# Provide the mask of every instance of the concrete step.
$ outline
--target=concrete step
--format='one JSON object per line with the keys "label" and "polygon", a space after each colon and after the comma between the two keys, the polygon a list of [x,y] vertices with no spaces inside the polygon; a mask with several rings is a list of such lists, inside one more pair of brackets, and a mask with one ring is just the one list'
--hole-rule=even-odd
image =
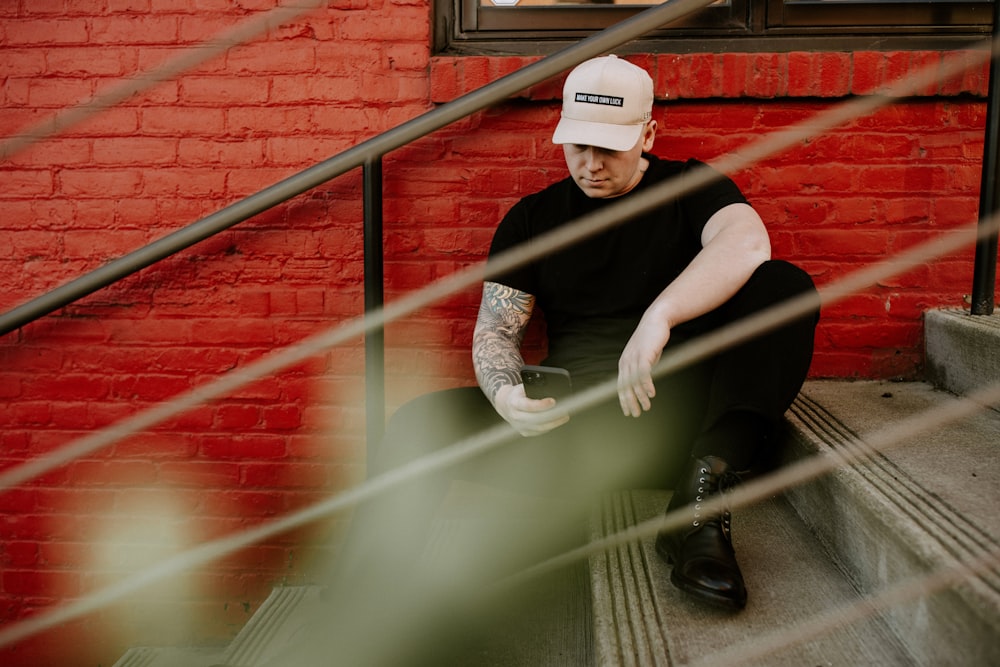
{"label": "concrete step", "polygon": [[[654,537],[623,545],[591,560],[597,664],[603,667],[648,667],[683,664],[726,665],[735,663],[776,667],[829,664],[850,665],[912,665],[912,661],[905,648],[879,619],[837,629],[803,643],[789,644],[781,635],[798,622],[835,607],[855,602],[860,598],[847,577],[836,566],[784,498],[774,498],[734,513],[734,541],[749,591],[747,608],[738,613],[719,611],[693,600],[669,583],[669,566],[654,552]],[[594,524],[595,539],[630,527],[662,513],[671,493],[660,491],[633,491],[607,496],[600,512],[600,521]],[[767,637],[776,644],[775,649],[753,657],[750,653]]]}
{"label": "concrete step", "polygon": [[[501,597],[490,597],[490,607],[475,607],[475,614],[458,623],[434,624],[422,629],[428,642],[404,636],[411,628],[396,626],[397,620],[384,616],[381,621],[352,626],[365,637],[349,650],[356,652],[360,646],[364,658],[344,660],[345,645],[332,626],[334,610],[323,598],[323,588],[314,585],[276,586],[225,650],[206,654],[206,661],[193,662],[179,649],[132,648],[114,667],[310,667],[331,664],[330,655],[335,655],[346,664],[452,667],[525,667],[544,664],[548,667],[587,667],[593,664],[591,657],[589,580],[586,563],[580,562],[508,589]],[[427,578],[449,578],[448,571],[461,566],[459,561],[489,539],[482,528],[495,522],[482,520],[487,505],[495,510],[498,503],[520,515],[516,527],[531,531],[532,509],[548,501],[458,484],[432,524],[422,570]],[[404,660],[394,648],[387,659],[377,644],[400,644],[406,647]],[[433,599],[419,610],[430,616],[435,612]]]}
{"label": "concrete step", "polygon": [[792,459],[837,453],[863,452],[860,464],[836,471],[786,493],[795,509],[860,593],[873,594],[892,586],[962,562],[986,559],[993,567],[945,590],[893,608],[883,616],[886,623],[912,654],[916,664],[1000,665],[1000,571],[996,566],[1000,535],[1000,413],[985,409],[969,419],[928,430],[881,454],[866,449],[864,434],[902,421],[954,399],[951,394],[924,383],[858,382],[808,382],[787,416],[790,424],[789,455]]}
{"label": "concrete step", "polygon": [[221,662],[223,658],[223,650],[216,648],[143,647],[130,648],[112,667],[211,667]]}
{"label": "concrete step", "polygon": [[273,589],[270,595],[233,640],[226,652],[222,663],[227,667],[255,667],[259,665],[280,664],[281,657],[300,642],[304,633],[322,616],[321,609],[320,589],[315,586],[280,586]]}
{"label": "concrete step", "polygon": [[268,597],[227,647],[212,649],[188,649],[169,647],[142,647],[130,649],[113,667],[252,667],[281,664],[281,658],[297,645],[303,632],[313,625],[319,616],[316,612],[320,602],[319,588],[314,586],[278,586],[273,589]]}
{"label": "concrete step", "polygon": [[927,367],[927,381],[938,387],[959,395],[965,394],[985,383],[1000,380],[1000,312],[987,316],[972,316],[968,312],[957,309],[928,310],[925,314],[925,340]]}
{"label": "concrete step", "polygon": [[[734,540],[751,596],[746,610],[736,615],[712,612],[689,600],[668,583],[669,570],[654,551],[651,539],[627,545],[594,560],[592,566],[597,652],[599,665],[729,664],[737,656],[743,664],[778,665],[835,664],[1000,665],[1000,570],[994,567],[955,586],[891,608],[883,614],[802,645],[790,645],[764,657],[752,658],[757,647],[781,640],[767,635],[774,627],[793,628],[796,623],[959,562],[992,557],[1000,553],[1000,414],[986,409],[975,417],[920,434],[898,447],[881,454],[868,452],[860,465],[842,469],[787,492],[784,497],[734,512]],[[921,413],[955,397],[924,383],[809,381],[789,413],[789,460],[864,448],[863,434]],[[621,530],[662,512],[670,494],[644,491],[616,495],[606,499],[595,538]],[[725,655],[712,655],[721,646],[729,646]]]}
{"label": "concrete step", "polygon": [[[748,608],[737,614],[716,611],[690,599],[669,584],[669,568],[655,553],[651,539],[633,542],[590,560],[590,582],[569,571],[560,574],[560,585],[543,590],[496,625],[499,631],[436,664],[516,667],[595,664],[602,667],[689,664],[810,665],[991,665],[1000,663],[1000,574],[994,569],[942,592],[874,614],[862,614],[861,621],[818,630],[812,624],[858,604],[864,597],[937,568],[1000,548],[1000,456],[1000,413],[987,410],[973,418],[921,436],[884,454],[868,454],[862,465],[842,469],[734,514],[734,538],[750,593]],[[924,383],[809,381],[788,416],[789,458],[820,455],[863,446],[863,433],[930,408],[951,396]],[[328,624],[317,587],[277,587],[227,649],[190,658],[178,649],[130,651],[116,667],[177,667],[181,665],[249,667],[285,664],[303,648],[303,639]],[[607,496],[602,502],[592,529],[595,538],[618,531],[662,513],[670,492],[640,490]],[[430,555],[436,563],[459,542],[477,534],[461,524],[470,518],[458,513],[438,521]],[[468,508],[468,496],[457,506]]]}
{"label": "concrete step", "polygon": [[[904,445],[884,453],[867,453],[860,465],[842,469],[787,493],[784,499],[737,511],[735,540],[751,593],[748,609],[734,617],[718,616],[697,607],[666,583],[669,571],[652,549],[652,540],[639,541],[593,560],[592,571],[598,663],[604,665],[726,664],[736,658],[747,664],[841,664],[1000,665],[1000,571],[994,566],[936,594],[926,594],[855,627],[830,633],[824,640],[785,648],[757,660],[752,651],[768,628],[788,624],[965,562],[995,563],[1000,543],[1000,415],[987,409],[974,417],[911,437]],[[928,383],[851,382],[809,382],[789,413],[789,460],[864,449],[863,434],[909,418],[1000,378],[1000,315],[974,317],[963,311],[945,309],[926,313]],[[617,531],[660,513],[670,495],[636,491],[607,499],[596,537]],[[724,656],[711,654],[719,644],[733,644]],[[786,551],[788,566],[780,561]]]}
{"label": "concrete step", "polygon": [[[884,454],[867,453],[862,464],[840,470],[734,515],[734,537],[751,596],[746,610],[735,615],[715,611],[692,601],[669,585],[669,569],[654,552],[651,539],[628,544],[591,560],[589,583],[579,570],[561,573],[555,586],[539,584],[540,593],[484,641],[475,640],[449,664],[514,667],[597,664],[603,667],[690,664],[996,665],[1000,663],[1000,573],[995,567],[947,589],[798,643],[790,643],[799,624],[934,570],[1000,550],[1000,410],[995,406],[965,421],[922,434]],[[1000,376],[1000,316],[974,317],[957,310],[943,310],[926,313],[928,383],[809,381],[788,414],[788,455],[790,460],[864,448],[864,434],[915,415]],[[302,648],[304,632],[322,632],[323,612],[316,586],[277,587],[227,649],[135,648],[125,654],[114,667],[254,667],[279,664]],[[598,537],[662,513],[670,492],[636,491],[605,497],[593,526]],[[449,553],[456,527],[455,518],[438,525],[437,553]]]}

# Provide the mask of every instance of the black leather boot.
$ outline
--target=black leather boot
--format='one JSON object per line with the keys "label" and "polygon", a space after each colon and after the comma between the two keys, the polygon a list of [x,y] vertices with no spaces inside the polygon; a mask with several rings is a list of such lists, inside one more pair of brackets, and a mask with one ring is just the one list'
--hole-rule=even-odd
{"label": "black leather boot", "polygon": [[711,604],[734,610],[745,608],[747,596],[743,578],[736,560],[731,540],[729,511],[707,515],[702,510],[703,502],[732,486],[739,478],[722,459],[712,456],[693,460],[680,480],[667,508],[667,513],[685,506],[691,517],[690,522],[679,530],[659,533],[656,542],[657,552],[673,566],[670,579],[675,586]]}

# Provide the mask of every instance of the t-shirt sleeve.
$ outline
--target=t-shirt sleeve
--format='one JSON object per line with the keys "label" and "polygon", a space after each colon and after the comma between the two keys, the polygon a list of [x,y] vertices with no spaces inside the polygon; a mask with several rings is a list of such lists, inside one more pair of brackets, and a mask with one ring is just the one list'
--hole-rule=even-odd
{"label": "t-shirt sleeve", "polygon": [[685,209],[687,219],[694,224],[699,235],[707,222],[716,212],[729,205],[739,203],[749,203],[738,186],[728,177],[706,164],[697,160],[691,159],[685,165],[685,171],[690,172],[696,169],[708,169],[714,176],[713,180],[705,186],[683,198],[681,206]]}
{"label": "t-shirt sleeve", "polygon": [[[699,238],[704,225],[719,210],[733,203],[748,203],[734,181],[702,162],[692,159],[683,164],[683,171],[687,172],[699,168],[710,169],[714,177],[708,184],[681,198],[676,204],[682,209],[681,223],[693,232],[695,239]],[[490,262],[508,251],[527,243],[545,231],[538,227],[541,218],[548,217],[540,211],[548,205],[541,202],[562,201],[551,190],[527,196],[512,207],[500,222],[494,234],[489,253]],[[526,293],[539,296],[537,263],[529,263],[494,275],[491,264],[486,265],[489,272],[487,280],[505,285]],[[659,173],[655,182],[667,179],[677,174],[682,163],[673,163],[672,167]]]}
{"label": "t-shirt sleeve", "polygon": [[[497,257],[529,241],[532,237],[526,203],[522,200],[511,208],[501,221],[496,230],[489,251],[488,272],[492,269],[492,261]],[[490,273],[486,279],[531,294],[536,294],[535,274],[530,263],[494,275]]]}

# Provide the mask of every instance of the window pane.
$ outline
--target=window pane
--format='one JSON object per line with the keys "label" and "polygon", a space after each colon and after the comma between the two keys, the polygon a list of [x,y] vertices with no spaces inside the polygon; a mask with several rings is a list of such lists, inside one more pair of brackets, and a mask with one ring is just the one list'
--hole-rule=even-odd
{"label": "window pane", "polygon": [[[481,6],[498,7],[552,6],[567,7],[605,6],[610,5],[633,6],[649,6],[661,3],[656,0],[481,0]],[[717,6],[729,6],[730,0],[716,0],[710,5]]]}
{"label": "window pane", "polygon": [[795,26],[834,26],[851,27],[876,26],[891,30],[910,30],[919,27],[929,30],[948,30],[957,31],[987,24],[992,20],[992,3],[972,0],[768,0],[768,26],[787,28]]}
{"label": "window pane", "polygon": [[[913,4],[914,0],[784,0],[784,4],[830,4],[835,3],[848,4],[871,5]],[[923,4],[946,4],[950,3],[959,4],[969,4],[969,0],[924,0]]]}
{"label": "window pane", "polygon": [[[458,0],[463,9],[463,29],[471,31],[527,31],[536,36],[542,31],[552,30],[563,31],[583,30],[596,31],[631,17],[653,5],[660,4],[665,0]],[[690,28],[720,28],[737,29],[745,24],[746,0],[717,0],[694,11],[664,28],[671,30]]]}

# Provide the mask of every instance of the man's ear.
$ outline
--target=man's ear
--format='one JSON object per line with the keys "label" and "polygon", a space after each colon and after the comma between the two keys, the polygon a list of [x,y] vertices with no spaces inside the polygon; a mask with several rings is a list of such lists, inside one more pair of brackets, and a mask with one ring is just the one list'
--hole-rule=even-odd
{"label": "man's ear", "polygon": [[654,144],[657,127],[657,122],[654,120],[650,120],[646,125],[642,140],[642,150],[645,152],[649,152]]}

